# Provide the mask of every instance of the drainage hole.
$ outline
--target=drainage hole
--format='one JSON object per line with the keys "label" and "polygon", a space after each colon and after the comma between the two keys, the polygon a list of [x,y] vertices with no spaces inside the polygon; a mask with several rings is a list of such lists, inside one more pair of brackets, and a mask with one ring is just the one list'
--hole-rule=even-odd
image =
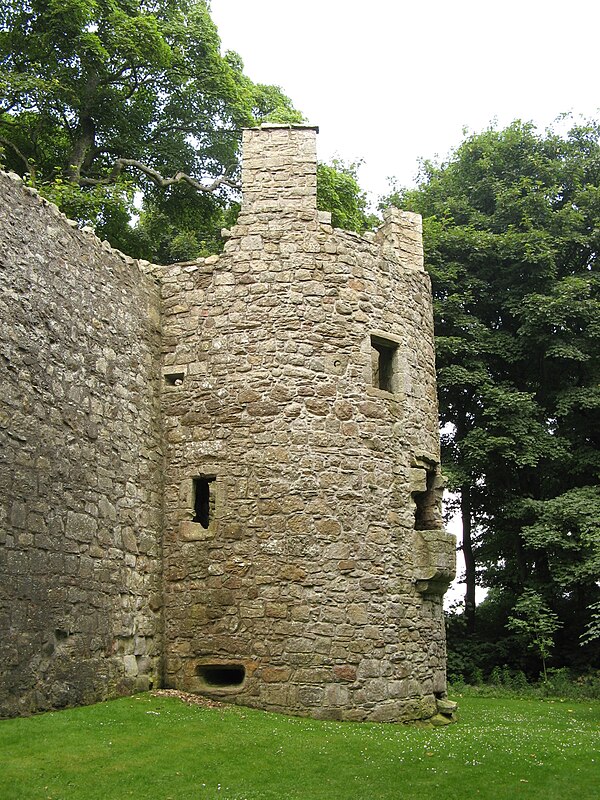
{"label": "drainage hole", "polygon": [[245,666],[236,664],[203,664],[197,666],[197,674],[207,685],[217,687],[240,686],[243,682],[245,678]]}

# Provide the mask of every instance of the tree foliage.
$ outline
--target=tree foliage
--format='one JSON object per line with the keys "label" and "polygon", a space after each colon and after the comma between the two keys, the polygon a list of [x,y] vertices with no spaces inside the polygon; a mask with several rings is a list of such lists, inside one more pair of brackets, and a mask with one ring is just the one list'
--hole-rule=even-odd
{"label": "tree foliage", "polygon": [[371,229],[377,225],[379,220],[376,216],[368,211],[367,197],[360,187],[357,174],[359,163],[345,163],[338,159],[334,159],[331,164],[319,163],[317,170],[317,205],[320,210],[326,210],[331,212],[333,226],[360,233]]}
{"label": "tree foliage", "polygon": [[531,589],[526,589],[516,602],[513,612],[508,618],[507,627],[515,632],[526,641],[528,649],[532,650],[541,658],[544,681],[547,681],[547,674],[546,663],[554,646],[554,634],[561,625],[556,614],[547,607],[540,594]]}
{"label": "tree foliage", "polygon": [[[240,128],[269,117],[275,121],[299,122],[302,118],[278,87],[255,84],[245,76],[241,59],[234,53],[221,54],[219,38],[205,2],[197,0],[7,0],[0,8],[0,140],[6,166],[25,176],[72,217],[95,224],[99,233],[126,251],[155,255],[152,233],[167,215],[175,250],[201,250],[219,227],[237,177]],[[143,224],[135,231],[130,225],[135,195],[144,197]]]}
{"label": "tree foliage", "polygon": [[[0,9],[0,154],[4,166],[21,174],[71,217],[96,228],[98,234],[127,253],[165,263],[197,257],[221,250],[220,229],[233,224],[238,208],[239,147],[241,128],[265,121],[293,124],[304,120],[279,87],[253,83],[245,74],[241,58],[234,52],[221,53],[219,37],[205,2],[194,0],[7,0]],[[361,232],[375,224],[356,176],[357,164],[319,165],[318,207],[331,211],[335,226]]]}
{"label": "tree foliage", "polygon": [[584,633],[581,637],[583,643],[588,644],[599,639],[600,639],[600,601],[590,605],[591,616],[590,620],[587,624]]}
{"label": "tree foliage", "polygon": [[438,377],[445,464],[463,512],[468,585],[467,612],[469,632],[474,632],[474,582],[503,591],[511,607],[527,588],[534,589],[568,625],[561,631],[559,643],[564,659],[573,658],[580,635],[599,597],[600,495],[598,487],[600,471],[600,276],[597,269],[600,240],[600,124],[574,125],[568,133],[538,132],[533,125],[516,122],[504,129],[468,136],[444,164],[423,163],[421,182],[417,189],[393,194],[390,201],[423,214],[426,258],[434,290]]}

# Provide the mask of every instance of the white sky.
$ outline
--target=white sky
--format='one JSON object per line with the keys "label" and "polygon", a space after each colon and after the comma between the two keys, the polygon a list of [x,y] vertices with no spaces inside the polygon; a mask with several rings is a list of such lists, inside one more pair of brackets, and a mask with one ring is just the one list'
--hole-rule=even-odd
{"label": "white sky", "polygon": [[254,81],[279,85],[311,122],[320,126],[318,145],[321,161],[336,155],[347,161],[362,159],[366,162],[360,174],[362,186],[377,196],[387,191],[387,177],[396,176],[402,184],[410,184],[416,176],[419,158],[443,157],[463,139],[462,130],[481,131],[495,118],[502,127],[516,118],[533,121],[544,128],[565,110],[594,117],[600,108],[598,34],[600,27],[600,3],[596,0],[506,0],[492,3],[485,0],[369,0],[211,0],[211,12],[225,48],[237,51],[244,61],[246,74]]}
{"label": "white sky", "polygon": [[[411,184],[417,175],[419,158],[445,157],[463,139],[463,129],[478,132],[495,120],[503,127],[515,119],[531,120],[544,129],[563,111],[594,118],[600,113],[599,49],[600,7],[598,0],[507,0],[492,3],[485,0],[369,0],[211,0],[211,14],[221,36],[223,48],[237,51],[244,61],[246,74],[255,82],[279,85],[311,123],[319,125],[318,157],[326,162],[336,155],[346,161],[364,160],[359,179],[374,201],[388,190],[387,178],[394,175],[402,186]],[[455,585],[446,599],[459,599],[464,587]]]}

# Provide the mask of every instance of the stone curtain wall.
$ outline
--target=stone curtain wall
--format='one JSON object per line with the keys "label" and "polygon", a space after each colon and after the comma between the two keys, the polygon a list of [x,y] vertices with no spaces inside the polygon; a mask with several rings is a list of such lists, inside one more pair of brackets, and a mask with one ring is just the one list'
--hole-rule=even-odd
{"label": "stone curtain wall", "polygon": [[75,230],[57,210],[5,175],[0,175],[0,715],[9,715],[94,701],[148,687],[156,676],[160,654],[160,618],[161,442],[159,426],[159,323],[158,292],[154,282],[92,235]]}
{"label": "stone curtain wall", "polygon": [[266,709],[340,719],[399,721],[434,717],[445,692],[445,645],[441,598],[453,573],[453,540],[441,529],[438,434],[430,286],[422,265],[420,221],[415,215],[391,211],[378,234],[362,237],[331,228],[329,215],[316,211],[315,129],[271,126],[244,133],[243,210],[221,257],[155,270],[163,283],[164,366],[163,402],[166,448],[164,543],[166,684]]}

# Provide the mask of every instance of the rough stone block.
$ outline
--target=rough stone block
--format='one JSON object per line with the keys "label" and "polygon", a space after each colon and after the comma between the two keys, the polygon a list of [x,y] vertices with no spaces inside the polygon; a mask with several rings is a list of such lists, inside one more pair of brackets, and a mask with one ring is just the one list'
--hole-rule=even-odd
{"label": "rough stone block", "polygon": [[138,669],[137,660],[134,655],[127,655],[123,657],[123,664],[125,672],[126,677],[134,677],[138,675]]}
{"label": "rough stone block", "polygon": [[291,675],[291,670],[287,667],[265,667],[261,673],[261,679],[266,683],[283,683],[288,681]]}
{"label": "rough stone block", "polygon": [[311,707],[322,705],[324,694],[324,687],[308,686],[300,686],[298,689],[298,701],[301,705]]}

